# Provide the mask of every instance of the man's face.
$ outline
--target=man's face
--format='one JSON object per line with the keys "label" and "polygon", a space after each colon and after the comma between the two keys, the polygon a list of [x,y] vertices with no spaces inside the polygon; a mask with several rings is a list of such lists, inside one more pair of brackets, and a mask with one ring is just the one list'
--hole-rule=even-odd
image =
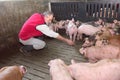
{"label": "man's face", "polygon": [[48,25],[49,22],[50,24],[53,18],[53,15],[48,15],[46,16],[45,17],[45,21]]}

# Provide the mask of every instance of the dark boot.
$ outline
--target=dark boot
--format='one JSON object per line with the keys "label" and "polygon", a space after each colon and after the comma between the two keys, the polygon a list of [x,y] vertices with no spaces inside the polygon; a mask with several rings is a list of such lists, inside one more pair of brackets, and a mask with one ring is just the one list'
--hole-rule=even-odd
{"label": "dark boot", "polygon": [[30,53],[33,49],[34,51],[33,45],[24,45],[24,46],[20,48],[20,52],[24,53],[23,54],[28,56],[29,54],[30,56]]}

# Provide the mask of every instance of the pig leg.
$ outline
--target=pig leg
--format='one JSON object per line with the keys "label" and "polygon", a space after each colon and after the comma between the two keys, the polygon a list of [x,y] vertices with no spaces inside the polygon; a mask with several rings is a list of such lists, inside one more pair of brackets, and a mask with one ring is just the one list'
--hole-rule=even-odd
{"label": "pig leg", "polygon": [[73,42],[72,34],[69,34],[70,38],[70,40],[72,40]]}
{"label": "pig leg", "polygon": [[83,30],[79,29],[77,31],[78,35],[78,39],[79,39],[83,40],[82,39]]}
{"label": "pig leg", "polygon": [[69,33],[69,32],[66,28],[66,33],[68,37]]}
{"label": "pig leg", "polygon": [[75,42],[77,33],[76,31],[73,35],[73,42]]}
{"label": "pig leg", "polygon": [[78,33],[77,36],[77,40],[81,40],[80,39],[82,40],[82,33]]}
{"label": "pig leg", "polygon": [[77,34],[77,40],[79,40],[79,34]]}
{"label": "pig leg", "polygon": [[54,31],[57,32],[57,29],[55,25],[54,27]]}
{"label": "pig leg", "polygon": [[55,26],[55,31],[58,32],[58,28],[59,27]]}

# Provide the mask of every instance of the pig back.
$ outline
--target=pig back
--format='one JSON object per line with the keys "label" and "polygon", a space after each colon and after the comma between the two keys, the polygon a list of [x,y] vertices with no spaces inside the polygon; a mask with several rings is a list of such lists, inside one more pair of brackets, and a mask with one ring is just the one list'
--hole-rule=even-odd
{"label": "pig back", "polygon": [[102,60],[96,63],[78,63],[69,65],[68,67],[71,73],[71,74],[75,79],[76,80],[120,80],[120,76],[119,78],[120,74],[120,60],[114,59],[115,60],[111,59],[112,60],[108,59],[103,59],[105,60]]}
{"label": "pig back", "polygon": [[116,58],[120,58],[120,47],[113,45],[103,45],[101,46],[94,46],[86,48],[86,52],[85,52],[84,56],[88,58],[89,61],[94,61],[92,62],[96,61],[95,62],[99,60],[109,58],[109,59]]}
{"label": "pig back", "polygon": [[60,60],[56,59],[54,60],[53,60],[49,62],[50,70],[50,74],[52,79],[50,80],[73,80],[67,68],[67,67],[64,62],[59,59]]}
{"label": "pig back", "polygon": [[99,27],[95,27],[91,25],[85,24],[83,24],[79,26],[78,31],[79,32],[80,32],[87,35],[92,35],[96,33],[96,32],[100,30]]}

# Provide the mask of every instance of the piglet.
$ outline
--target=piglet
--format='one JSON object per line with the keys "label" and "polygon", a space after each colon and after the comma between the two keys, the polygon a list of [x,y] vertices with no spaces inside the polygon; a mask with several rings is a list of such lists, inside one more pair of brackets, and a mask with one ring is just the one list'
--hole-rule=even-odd
{"label": "piglet", "polygon": [[75,22],[73,18],[72,20],[70,20],[67,26],[66,30],[67,36],[68,34],[70,38],[74,43],[77,35],[77,25],[76,27]]}
{"label": "piglet", "polygon": [[101,30],[102,26],[96,27],[93,26],[88,24],[83,23],[83,24],[78,27],[78,31],[77,40],[82,39],[82,35],[84,34],[90,36],[94,35],[95,33]]}

